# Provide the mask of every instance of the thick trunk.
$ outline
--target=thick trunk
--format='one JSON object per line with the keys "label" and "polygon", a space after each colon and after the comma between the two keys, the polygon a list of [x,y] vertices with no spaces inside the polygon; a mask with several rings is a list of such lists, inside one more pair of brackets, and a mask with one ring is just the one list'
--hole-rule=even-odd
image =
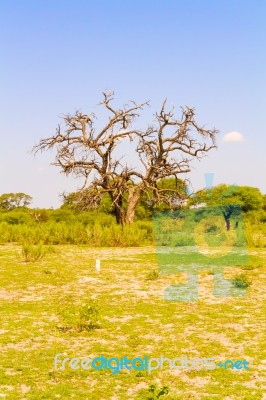
{"label": "thick trunk", "polygon": [[133,223],[134,220],[136,207],[140,198],[141,194],[141,189],[139,188],[135,189],[135,193],[133,187],[129,189],[128,196],[128,206],[126,210],[123,207],[123,197],[116,198],[114,202],[114,197],[112,193],[110,193],[110,196],[113,203],[114,204],[116,220],[117,224],[119,224],[123,226],[125,224],[129,224]]}
{"label": "thick trunk", "polygon": [[120,198],[119,198],[114,206],[115,206],[115,210],[116,220],[117,224],[119,224],[123,226],[125,221],[125,216],[124,214],[122,197]]}
{"label": "thick trunk", "polygon": [[115,206],[115,212],[116,220],[117,224],[124,225],[124,214],[123,209],[122,211],[119,207]]}
{"label": "thick trunk", "polygon": [[134,220],[136,207],[140,198],[141,194],[141,190],[139,189],[137,189],[135,193],[133,193],[133,189],[132,187],[130,191],[129,189],[128,206],[125,217],[125,223],[129,224],[133,223]]}

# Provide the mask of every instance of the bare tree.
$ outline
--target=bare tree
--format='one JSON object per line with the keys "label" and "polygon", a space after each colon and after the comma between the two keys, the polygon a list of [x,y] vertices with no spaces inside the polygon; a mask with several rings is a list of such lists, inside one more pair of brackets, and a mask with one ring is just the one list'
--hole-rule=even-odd
{"label": "bare tree", "polygon": [[[149,126],[145,129],[137,129],[132,125],[142,109],[148,106],[149,102],[138,104],[134,102],[119,109],[113,107],[113,93],[104,92],[102,105],[109,115],[107,122],[98,129],[95,114],[87,115],[77,112],[73,115],[65,115],[63,118],[65,125],[63,133],[59,124],[54,136],[41,140],[34,148],[34,152],[56,148],[56,161],[52,164],[60,167],[63,173],[67,174],[71,173],[84,178],[84,184],[80,192],[89,184],[87,191],[89,205],[98,205],[104,193],[109,194],[115,209],[117,224],[131,223],[134,219],[135,210],[142,194],[152,195],[156,202],[165,202],[171,206],[174,196],[184,199],[184,193],[180,192],[179,188],[173,189],[161,188],[158,182],[168,177],[173,177],[180,182],[179,174],[185,174],[191,171],[191,163],[193,159],[200,159],[215,147],[215,138],[218,131],[214,129],[209,130],[199,126],[195,120],[195,109],[187,107],[181,108],[181,117],[177,120],[173,109],[166,111],[166,99],[159,112],[155,114],[154,124]],[[116,156],[115,151],[121,140],[129,139],[142,164],[141,168],[133,168]]]}

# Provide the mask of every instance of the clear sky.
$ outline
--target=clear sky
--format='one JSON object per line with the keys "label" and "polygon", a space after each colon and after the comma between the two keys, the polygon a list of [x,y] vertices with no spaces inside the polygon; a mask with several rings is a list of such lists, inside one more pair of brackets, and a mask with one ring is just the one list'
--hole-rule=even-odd
{"label": "clear sky", "polygon": [[75,112],[79,108],[85,113],[96,112],[103,89],[115,90],[117,105],[132,99],[140,102],[151,100],[150,116],[158,108],[165,97],[177,107],[187,105],[196,107],[198,120],[211,128],[215,127],[220,130],[218,149],[198,164],[189,176],[195,189],[204,187],[204,172],[215,173],[214,184],[223,183],[256,186],[266,193],[266,131],[265,127],[266,111],[266,2],[262,0],[125,0],[77,1],[57,0],[0,0],[0,136],[1,140],[0,171],[0,193],[24,192],[32,196],[36,207],[58,207],[60,192],[74,190],[80,183],[71,177],[65,178],[56,167],[48,165],[53,161],[54,155],[49,153],[33,157],[29,150],[43,137],[48,137],[53,134],[62,114]]}

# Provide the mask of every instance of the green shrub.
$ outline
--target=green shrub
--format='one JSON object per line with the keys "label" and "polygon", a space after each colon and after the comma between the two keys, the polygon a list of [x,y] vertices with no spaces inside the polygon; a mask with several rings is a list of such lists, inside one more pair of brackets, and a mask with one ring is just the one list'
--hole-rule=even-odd
{"label": "green shrub", "polygon": [[[36,245],[42,241],[44,245],[75,244],[85,244],[91,246],[118,247],[154,245],[154,226],[152,221],[144,220],[137,220],[131,225],[122,226],[116,224],[115,216],[101,212],[95,211],[74,212],[68,209],[50,210],[24,210],[20,209],[6,212],[0,212],[0,243],[16,242],[21,244],[28,243],[32,245]],[[186,226],[189,232],[184,232],[182,225],[182,215],[180,215],[180,225],[173,221],[166,220],[162,218],[160,229],[157,233],[156,244],[164,246],[190,246],[194,245],[194,231],[195,221],[188,215],[186,222]],[[256,225],[248,219],[245,222],[245,229],[243,233],[239,232],[237,239],[234,245],[238,247],[242,247],[246,244],[250,247],[266,247],[266,224],[262,222]],[[206,233],[206,240],[209,245],[219,244],[218,242],[223,239],[221,235],[216,236],[214,228],[211,224],[208,228],[211,231]],[[41,215],[41,221],[34,218],[34,214]]]}
{"label": "green shrub", "polygon": [[87,304],[83,304],[79,309],[78,323],[77,326],[79,331],[87,330],[88,331],[95,329],[100,327],[99,322],[99,315],[100,309],[98,304],[96,301],[90,300]]}
{"label": "green shrub", "polygon": [[9,224],[6,222],[1,222],[0,225],[0,243],[2,244],[10,242],[14,241],[11,239],[13,239],[9,228]]}
{"label": "green shrub", "polygon": [[97,301],[91,299],[86,303],[81,304],[83,305],[76,305],[71,297],[68,297],[60,301],[60,307],[58,311],[63,321],[64,325],[62,326],[58,326],[58,329],[62,331],[75,330],[79,332],[86,331],[90,331],[100,327],[99,320],[100,322],[100,308]]}
{"label": "green shrub", "polygon": [[266,247],[266,224],[252,224],[248,219],[245,224],[245,229],[247,245],[251,247],[257,247],[262,248]]}
{"label": "green shrub", "polygon": [[22,246],[22,255],[25,262],[35,262],[43,258],[45,255],[47,251],[43,245],[43,243],[41,242],[36,245],[32,245],[28,243],[23,243]]}
{"label": "green shrub", "polygon": [[[62,208],[57,210],[45,209],[23,209],[0,212],[0,243],[17,242],[21,244],[27,243],[32,245],[36,245],[42,241],[45,245],[70,244],[86,244],[92,246],[133,246],[148,245],[153,243],[153,224],[149,221],[137,221],[130,226],[123,227],[116,224],[114,215],[107,214],[103,212],[93,210],[78,212],[66,208]],[[26,253],[29,250],[25,249]]]}
{"label": "green shrub", "polygon": [[151,400],[155,400],[159,399],[163,396],[168,394],[169,392],[169,388],[166,386],[164,386],[160,388],[155,384],[151,384],[148,389],[142,391],[141,396],[142,399]]}
{"label": "green shrub", "polygon": [[251,282],[250,282],[245,274],[241,274],[232,280],[233,286],[235,286],[237,288],[244,289],[250,286],[251,284]]}

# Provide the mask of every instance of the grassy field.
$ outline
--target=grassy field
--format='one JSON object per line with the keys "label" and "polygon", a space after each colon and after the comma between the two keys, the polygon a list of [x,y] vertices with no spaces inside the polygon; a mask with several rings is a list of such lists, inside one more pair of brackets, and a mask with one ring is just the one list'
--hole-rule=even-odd
{"label": "grassy field", "polygon": [[[266,249],[249,250],[249,260],[247,265],[240,267],[229,267],[225,269],[225,277],[230,278],[244,273],[251,283],[246,296],[235,298],[216,298],[212,292],[213,272],[206,270],[199,273],[199,300],[187,303],[164,301],[163,292],[168,285],[185,282],[186,274],[157,275],[158,266],[154,247],[122,248],[88,248],[84,246],[52,246],[46,256],[36,262],[26,262],[20,246],[8,244],[0,246],[1,291],[1,319],[0,336],[1,344],[0,399],[91,399],[95,400],[150,399],[224,399],[228,400],[253,399],[263,399],[266,361],[265,350],[265,309],[262,304],[265,297],[265,282],[262,277],[265,272]],[[250,369],[237,370],[217,368],[209,371],[204,370],[171,369],[167,366],[151,372],[124,369],[115,374],[110,370],[72,370],[68,367],[64,370],[54,370],[54,358],[57,353],[64,353],[65,357],[93,358],[99,356],[120,358],[126,355],[130,358],[149,356],[201,358],[213,357],[217,363],[227,360],[248,360]],[[95,270],[95,258],[101,259],[101,273]],[[92,313],[84,314],[89,305]]]}

